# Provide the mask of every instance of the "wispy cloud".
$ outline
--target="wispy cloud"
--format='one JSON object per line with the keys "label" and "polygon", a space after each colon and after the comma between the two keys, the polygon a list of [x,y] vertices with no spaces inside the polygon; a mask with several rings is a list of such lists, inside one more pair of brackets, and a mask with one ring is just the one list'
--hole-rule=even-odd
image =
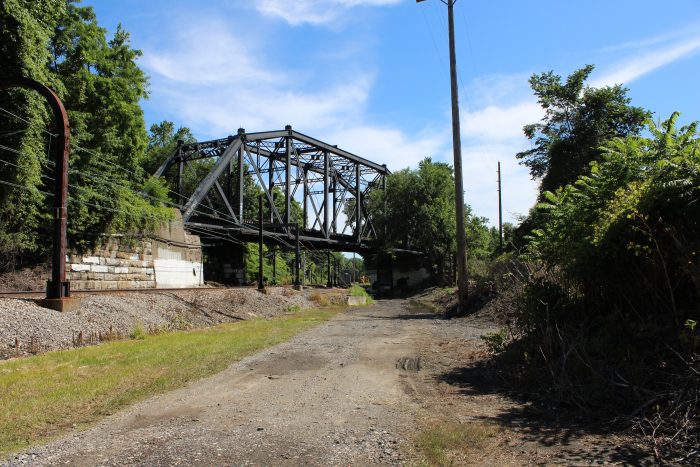
{"label": "wispy cloud", "polygon": [[329,24],[337,20],[349,9],[358,7],[388,6],[398,4],[401,0],[278,0],[255,0],[256,8],[263,14],[280,18],[292,25],[308,24],[317,25]]}
{"label": "wispy cloud", "polygon": [[[657,69],[692,55],[700,50],[700,36],[696,35],[669,43],[665,39],[653,38],[646,42],[642,41],[637,42],[635,49],[642,49],[631,57],[625,58],[618,64],[605,71],[599,76],[593,78],[590,83],[593,87],[629,83]],[[664,42],[664,46],[650,47],[657,45]]]}
{"label": "wispy cloud", "polygon": [[193,21],[188,25],[174,30],[167,48],[155,48],[147,46],[141,62],[146,69],[158,78],[166,79],[172,82],[196,85],[220,85],[224,83],[235,85],[245,82],[269,82],[285,80],[287,77],[279,73],[272,73],[255,61],[255,54],[248,43],[230,33],[230,25],[220,18],[209,17],[204,21]]}
{"label": "wispy cloud", "polygon": [[[178,26],[168,43],[146,47],[142,64],[151,77],[152,91],[150,102],[181,124],[190,127],[201,139],[221,137],[235,132],[241,126],[252,132],[283,128],[286,124],[367,158],[385,163],[393,170],[416,165],[423,157],[440,154],[444,149],[447,135],[428,131],[413,135],[387,124],[372,124],[367,116],[367,106],[374,82],[375,70],[352,62],[352,53],[342,64],[353,72],[325,75],[321,85],[313,73],[276,68],[268,50],[256,50],[238,34],[239,29],[219,18],[199,17],[197,21]],[[345,0],[341,4],[347,7],[368,2]]]}

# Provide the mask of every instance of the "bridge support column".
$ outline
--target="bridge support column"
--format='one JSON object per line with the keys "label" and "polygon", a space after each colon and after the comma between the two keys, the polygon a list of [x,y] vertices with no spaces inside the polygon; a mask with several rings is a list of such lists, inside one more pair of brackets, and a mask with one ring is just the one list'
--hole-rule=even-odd
{"label": "bridge support column", "polygon": [[[240,221],[243,222],[244,218],[244,163],[245,147],[243,144],[238,152],[237,167],[237,188],[238,194],[237,198],[238,206],[238,216]],[[243,128],[239,128],[238,132],[239,138],[245,138],[245,131]]]}
{"label": "bridge support column", "polygon": [[323,187],[323,200],[324,222],[323,226],[325,237],[328,238],[330,237],[330,220],[329,197],[329,183],[330,157],[328,151],[324,151],[323,155],[324,159]]}
{"label": "bridge support column", "polygon": [[327,286],[328,288],[332,288],[333,284],[332,279],[332,275],[331,260],[332,256],[330,251],[328,251],[327,254]]}
{"label": "bridge support column", "polygon": [[360,244],[362,239],[362,208],[361,175],[361,167],[358,162],[356,165],[356,196],[355,211],[356,223],[355,234],[357,243]]}
{"label": "bridge support column", "polygon": [[296,232],[295,239],[295,281],[294,285],[296,290],[301,290],[302,286],[300,279],[300,250],[299,227],[299,223],[297,222],[295,228]]}
{"label": "bridge support column", "polygon": [[291,224],[291,182],[292,178],[291,173],[292,170],[291,165],[291,159],[292,141],[291,137],[292,129],[292,125],[286,125],[285,128],[290,134],[285,139],[286,150],[285,167],[285,210],[284,223]]}

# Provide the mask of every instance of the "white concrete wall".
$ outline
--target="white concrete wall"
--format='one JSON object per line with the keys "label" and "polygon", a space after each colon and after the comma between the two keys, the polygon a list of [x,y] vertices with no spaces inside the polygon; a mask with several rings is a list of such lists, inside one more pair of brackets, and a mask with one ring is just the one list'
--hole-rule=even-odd
{"label": "white concrete wall", "polygon": [[200,286],[204,284],[203,277],[203,264],[200,262],[184,259],[181,251],[175,251],[166,247],[158,246],[154,262],[155,280],[157,288],[180,288]]}

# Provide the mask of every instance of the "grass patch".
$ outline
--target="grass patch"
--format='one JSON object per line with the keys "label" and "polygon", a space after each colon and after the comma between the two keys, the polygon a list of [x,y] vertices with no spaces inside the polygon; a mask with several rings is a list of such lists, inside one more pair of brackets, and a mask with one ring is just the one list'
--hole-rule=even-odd
{"label": "grass patch", "polygon": [[83,425],[109,414],[135,401],[182,386],[189,382],[220,372],[232,363],[259,350],[288,340],[296,334],[331,318],[339,309],[305,311],[268,320],[255,320],[224,324],[205,329],[173,332],[140,338],[136,340],[110,342],[102,345],[62,351],[0,363],[0,457],[62,433],[76,425]]}
{"label": "grass patch", "polygon": [[350,288],[348,289],[348,293],[350,296],[365,297],[367,306],[374,303],[373,298],[368,294],[365,288],[357,284],[352,284]]}
{"label": "grass patch", "polygon": [[417,440],[417,445],[425,456],[429,466],[452,466],[455,462],[451,455],[463,454],[471,450],[482,448],[488,440],[496,436],[499,430],[496,426],[479,423],[456,424],[452,423],[434,425],[422,433]]}

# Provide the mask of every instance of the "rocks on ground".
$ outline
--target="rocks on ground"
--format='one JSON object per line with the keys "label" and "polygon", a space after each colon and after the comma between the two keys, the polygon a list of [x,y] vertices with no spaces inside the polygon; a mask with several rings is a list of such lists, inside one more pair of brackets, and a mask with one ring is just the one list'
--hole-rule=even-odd
{"label": "rocks on ground", "polygon": [[310,289],[301,292],[287,287],[268,287],[265,295],[252,288],[232,288],[153,292],[147,293],[98,294],[81,297],[80,307],[74,311],[62,313],[40,307],[29,299],[16,299],[0,298],[0,360],[130,337],[135,332],[153,333],[164,331],[189,329],[209,326],[232,321],[259,318],[270,318],[286,312],[317,307],[315,294],[339,294],[333,291]]}

